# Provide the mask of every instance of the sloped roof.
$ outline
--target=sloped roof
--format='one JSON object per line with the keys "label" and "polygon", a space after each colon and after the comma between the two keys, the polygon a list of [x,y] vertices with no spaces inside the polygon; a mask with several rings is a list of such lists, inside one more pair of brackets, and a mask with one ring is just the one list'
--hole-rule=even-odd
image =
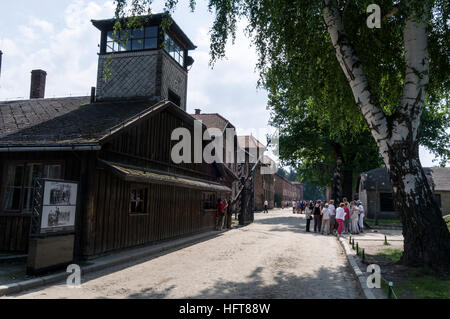
{"label": "sloped roof", "polygon": [[198,120],[201,120],[206,127],[209,128],[217,128],[223,131],[230,122],[218,113],[213,113],[211,114],[192,114],[193,117]]}
{"label": "sloped roof", "polygon": [[137,167],[105,161],[101,161],[108,166],[120,177],[127,181],[138,182],[147,182],[158,183],[167,185],[168,184],[183,187],[195,188],[204,190],[213,191],[231,192],[231,189],[219,183],[211,181],[193,178],[191,177],[173,174],[165,172]]}
{"label": "sloped roof", "polygon": [[242,148],[246,149],[251,148],[261,148],[266,149],[266,147],[254,137],[252,136],[238,136],[238,145]]}
{"label": "sloped roof", "polygon": [[45,99],[5,102],[0,102],[0,146],[24,146],[80,144],[97,142],[115,128],[130,120],[154,106],[155,102],[144,101],[136,102],[127,101],[89,104],[90,97],[78,97],[76,98]]}
{"label": "sloped roof", "polygon": [[[377,168],[362,174],[362,178],[364,189],[369,190],[379,190],[392,191],[392,186],[390,182],[389,176],[386,168]],[[450,167],[443,168],[437,167],[439,168],[423,168],[424,172],[432,183],[435,191],[450,191]]]}

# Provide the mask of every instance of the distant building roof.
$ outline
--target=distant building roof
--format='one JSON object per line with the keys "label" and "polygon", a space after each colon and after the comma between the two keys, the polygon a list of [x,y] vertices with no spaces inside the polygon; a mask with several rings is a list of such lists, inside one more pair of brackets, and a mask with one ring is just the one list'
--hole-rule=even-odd
{"label": "distant building roof", "polygon": [[223,131],[227,126],[230,122],[218,113],[214,113],[210,114],[192,114],[193,117],[198,120],[201,120],[206,127],[209,128],[217,128]]}
{"label": "distant building roof", "polygon": [[[387,170],[386,168],[377,168],[361,174],[361,181],[363,184],[363,189],[370,190],[379,190],[392,191],[392,188]],[[450,168],[442,168],[438,167],[436,168],[423,168],[425,173],[429,179],[433,186],[435,191],[450,191]]]}
{"label": "distant building roof", "polygon": [[253,148],[259,148],[266,149],[266,147],[254,137],[252,136],[238,136],[238,145],[242,148],[246,149]]}

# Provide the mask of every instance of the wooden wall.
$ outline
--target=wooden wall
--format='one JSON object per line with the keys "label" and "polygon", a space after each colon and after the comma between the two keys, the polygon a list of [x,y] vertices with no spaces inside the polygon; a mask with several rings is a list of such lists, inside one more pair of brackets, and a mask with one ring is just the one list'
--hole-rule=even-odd
{"label": "wooden wall", "polygon": [[[182,127],[186,128],[191,131],[192,139],[194,138],[193,124],[187,123],[182,119],[173,114],[168,110],[164,110],[146,119],[141,120],[135,125],[124,129],[120,133],[109,138],[103,146],[101,156],[105,160],[165,171],[188,176],[210,180],[215,180],[217,173],[212,165],[204,164],[193,164],[193,153],[191,163],[174,164],[171,160],[171,155],[172,147],[179,142],[171,141],[171,135],[174,129]],[[206,146],[209,141],[204,141],[202,145]],[[191,142],[192,154],[193,152],[193,139]]]}
{"label": "wooden wall", "polygon": [[93,196],[95,200],[88,230],[83,239],[83,256],[89,258],[97,256],[114,250],[146,244],[197,232],[213,229],[215,224],[215,212],[206,212],[201,210],[201,191],[192,189],[164,185],[146,184],[148,188],[147,214],[130,214],[130,190],[133,184],[122,180],[107,170],[97,170]]}
{"label": "wooden wall", "polygon": [[4,208],[5,178],[6,163],[11,162],[60,162],[63,166],[63,178],[68,180],[79,181],[80,177],[81,154],[76,154],[72,152],[20,152],[16,153],[6,153],[0,154],[0,242],[0,251],[7,252],[27,252],[31,218],[29,214],[4,212]]}

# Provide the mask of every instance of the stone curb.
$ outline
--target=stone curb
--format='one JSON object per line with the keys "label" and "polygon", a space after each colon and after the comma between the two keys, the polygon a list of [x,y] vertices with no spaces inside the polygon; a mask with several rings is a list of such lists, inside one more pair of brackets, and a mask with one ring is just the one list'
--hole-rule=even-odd
{"label": "stone curb", "polygon": [[371,290],[367,286],[367,279],[363,272],[360,269],[355,259],[355,257],[353,253],[347,243],[345,238],[341,237],[338,238],[338,239],[340,243],[343,248],[351,267],[353,270],[356,277],[357,277],[360,288],[364,295],[366,299],[377,299]]}
{"label": "stone curb", "polygon": [[[216,237],[214,236],[224,232],[211,231],[209,232],[203,233],[184,238],[174,240],[169,242],[158,244],[152,246],[134,249],[136,251],[130,251],[129,254],[125,254],[115,257],[104,257],[106,260],[91,261],[95,264],[87,266],[81,268],[82,274],[90,273],[129,262],[134,261],[160,253],[165,251],[196,242],[200,240]],[[16,283],[5,285],[0,285],[0,296],[5,296],[17,293],[64,280],[70,275],[66,272],[61,272],[59,273],[53,274]]]}

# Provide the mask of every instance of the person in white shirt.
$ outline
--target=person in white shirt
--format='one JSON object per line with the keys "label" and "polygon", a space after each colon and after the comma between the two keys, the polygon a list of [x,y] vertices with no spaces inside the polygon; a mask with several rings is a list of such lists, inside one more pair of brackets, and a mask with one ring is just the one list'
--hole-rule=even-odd
{"label": "person in white shirt", "polygon": [[359,218],[359,210],[357,206],[355,201],[352,201],[351,203],[350,214],[350,219],[351,225],[350,230],[351,234],[359,234],[359,224],[358,226]]}
{"label": "person in white shirt", "polygon": [[359,217],[359,228],[360,232],[363,232],[364,224],[364,219],[365,215],[364,212],[364,208],[361,201],[358,201]]}
{"label": "person in white shirt", "polygon": [[344,227],[345,215],[344,206],[346,205],[343,203],[341,203],[339,208],[337,208],[336,213],[336,220],[338,224],[337,234],[340,236]]}
{"label": "person in white shirt", "polygon": [[268,213],[268,204],[269,204],[267,200],[264,202],[264,213]]}
{"label": "person in white shirt", "polygon": [[330,200],[329,204],[330,218],[330,233],[334,234],[335,228],[336,228],[335,226],[336,220],[335,222],[336,210],[334,204],[334,200]]}
{"label": "person in white shirt", "polygon": [[321,213],[322,217],[322,226],[321,233],[324,234],[324,230],[328,236],[330,233],[330,216],[329,205],[327,204],[326,203],[324,208],[323,208]]}
{"label": "person in white shirt", "polygon": [[294,215],[296,212],[296,202],[294,201],[292,203],[293,211]]}

